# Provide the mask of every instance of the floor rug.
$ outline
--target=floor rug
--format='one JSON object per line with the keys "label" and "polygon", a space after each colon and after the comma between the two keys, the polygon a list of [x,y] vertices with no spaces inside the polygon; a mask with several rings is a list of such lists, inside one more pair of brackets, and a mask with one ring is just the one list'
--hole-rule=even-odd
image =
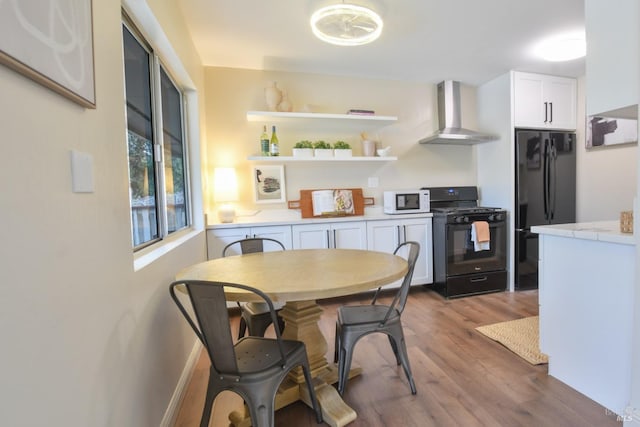
{"label": "floor rug", "polygon": [[540,352],[539,347],[539,316],[533,316],[526,318],[477,327],[476,330],[486,336],[500,343],[533,365],[548,363],[548,356]]}

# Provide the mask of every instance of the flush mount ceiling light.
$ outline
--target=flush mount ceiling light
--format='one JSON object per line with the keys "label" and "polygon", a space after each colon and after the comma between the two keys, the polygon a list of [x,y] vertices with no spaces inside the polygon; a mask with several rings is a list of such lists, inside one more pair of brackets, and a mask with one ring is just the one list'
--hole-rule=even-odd
{"label": "flush mount ceiling light", "polygon": [[372,10],[365,7],[342,3],[340,4],[328,6],[318,9],[311,17],[310,22],[313,34],[321,40],[331,44],[345,46],[354,46],[366,44],[375,40],[380,36],[383,26],[383,22],[379,15]]}
{"label": "flush mount ceiling light", "polygon": [[538,44],[535,48],[535,55],[549,61],[556,62],[572,60],[586,56],[586,43],[584,33],[572,33],[553,37],[545,40]]}

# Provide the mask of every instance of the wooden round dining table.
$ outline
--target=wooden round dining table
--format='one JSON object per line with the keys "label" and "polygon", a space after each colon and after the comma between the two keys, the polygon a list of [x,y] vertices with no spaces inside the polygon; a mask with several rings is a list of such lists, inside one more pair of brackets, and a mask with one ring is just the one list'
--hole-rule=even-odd
{"label": "wooden round dining table", "polygon": [[[326,359],[328,344],[318,324],[323,311],[315,300],[343,296],[377,288],[403,278],[409,268],[406,260],[399,256],[387,253],[363,250],[343,249],[310,249],[255,253],[214,259],[185,268],[175,277],[179,280],[202,280],[242,284],[264,291],[273,301],[286,302],[280,313],[285,322],[283,338],[301,341],[305,343],[317,397],[322,409],[325,422],[332,426],[343,426],[356,419],[356,412],[347,405],[331,384],[338,381],[337,367]],[[302,370],[298,368],[292,371],[281,387],[276,399],[276,410],[297,400],[310,404]],[[255,295],[238,289],[230,289],[226,294],[227,300],[248,301],[256,300]],[[230,413],[229,419],[234,426],[250,425],[246,411]],[[356,367],[350,373],[350,378],[362,372]]]}

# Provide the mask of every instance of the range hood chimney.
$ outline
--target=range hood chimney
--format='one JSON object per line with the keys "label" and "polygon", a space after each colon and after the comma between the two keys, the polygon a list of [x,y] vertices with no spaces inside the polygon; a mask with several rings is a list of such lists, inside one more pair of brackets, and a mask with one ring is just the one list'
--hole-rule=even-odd
{"label": "range hood chimney", "polygon": [[439,130],[434,134],[419,141],[422,144],[435,144],[468,145],[491,141],[499,138],[497,136],[484,134],[471,130],[466,129],[461,127],[461,109],[460,82],[448,80],[442,82],[437,85],[437,98]]}

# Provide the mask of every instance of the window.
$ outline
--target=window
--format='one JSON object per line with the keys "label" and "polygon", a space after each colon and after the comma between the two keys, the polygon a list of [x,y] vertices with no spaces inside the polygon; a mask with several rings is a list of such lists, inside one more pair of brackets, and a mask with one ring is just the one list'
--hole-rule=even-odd
{"label": "window", "polygon": [[127,130],[132,236],[134,249],[142,248],[190,225],[186,155],[184,132],[183,94],[171,78],[159,59],[126,19],[123,25],[123,37],[125,73]]}

